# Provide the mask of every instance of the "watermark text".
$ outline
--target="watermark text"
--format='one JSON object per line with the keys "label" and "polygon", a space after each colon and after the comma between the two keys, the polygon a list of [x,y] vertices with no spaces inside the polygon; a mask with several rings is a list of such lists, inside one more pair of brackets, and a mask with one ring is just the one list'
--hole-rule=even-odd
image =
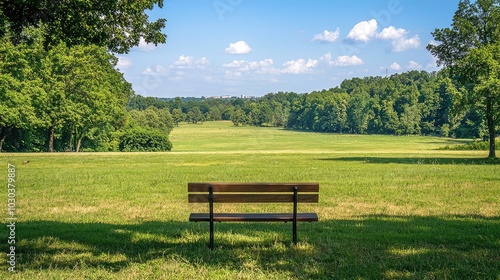
{"label": "watermark text", "polygon": [[7,256],[8,270],[11,272],[15,272],[16,262],[16,223],[17,219],[16,214],[16,167],[12,164],[9,163],[7,169],[8,167],[7,180],[7,214],[8,212],[7,224],[8,232],[9,232],[7,241],[8,245]]}

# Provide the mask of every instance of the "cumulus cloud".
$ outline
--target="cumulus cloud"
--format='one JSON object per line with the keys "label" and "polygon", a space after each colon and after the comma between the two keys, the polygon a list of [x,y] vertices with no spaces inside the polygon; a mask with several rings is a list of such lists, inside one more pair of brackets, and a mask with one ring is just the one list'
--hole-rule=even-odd
{"label": "cumulus cloud", "polygon": [[248,72],[253,71],[259,74],[274,74],[279,73],[278,69],[274,68],[272,59],[263,59],[265,60],[256,61],[235,60],[229,63],[223,65],[224,68],[231,68],[235,71],[242,72]]}
{"label": "cumulus cloud", "polygon": [[392,42],[393,52],[402,52],[411,49],[417,48],[421,45],[420,38],[418,35],[413,36],[415,37],[409,38],[403,37],[396,40]]}
{"label": "cumulus cloud", "polygon": [[332,58],[332,56],[330,52],[327,53],[320,57],[321,62],[322,61],[325,61],[330,62]]}
{"label": "cumulus cloud", "polygon": [[116,68],[123,71],[123,70],[127,70],[133,64],[131,60],[121,56],[119,58],[118,56],[118,61],[116,65]]}
{"label": "cumulus cloud", "polygon": [[409,63],[407,67],[405,68],[410,69],[421,69],[422,67],[422,65],[414,61],[409,61]]}
{"label": "cumulus cloud", "polygon": [[363,60],[355,55],[351,55],[353,56],[340,56],[334,61],[330,61],[329,63],[330,65],[341,66],[347,66],[360,65],[364,63]]}
{"label": "cumulus cloud", "polygon": [[150,51],[154,50],[156,46],[154,44],[150,43],[146,43],[145,39],[141,37],[139,42],[138,49],[142,51]]}
{"label": "cumulus cloud", "polygon": [[145,69],[142,73],[143,74],[147,75],[154,74],[154,72],[152,68],[149,67]]}
{"label": "cumulus cloud", "polygon": [[210,64],[209,60],[205,57],[199,58],[201,59],[196,59],[192,56],[189,56],[181,55],[178,60],[173,63],[173,64],[169,66],[169,68],[174,69],[191,69],[196,68],[201,69],[205,68],[208,64]]}
{"label": "cumulus cloud", "polygon": [[332,31],[324,30],[322,33],[314,35],[312,39],[310,40],[314,41],[333,42],[334,42],[338,39],[340,32],[338,27],[335,31]]}
{"label": "cumulus cloud", "polygon": [[389,69],[398,71],[401,70],[402,67],[397,63],[395,62],[393,63],[389,66]]}
{"label": "cumulus cloud", "polygon": [[283,67],[282,71],[283,73],[294,74],[299,74],[307,72],[318,65],[318,60],[308,59],[307,61],[304,59],[297,59],[299,60],[295,60],[289,61],[283,64],[284,69]]}
{"label": "cumulus cloud", "polygon": [[164,74],[168,72],[168,69],[166,68],[162,65],[159,64],[154,67],[155,68],[150,67],[146,68],[142,73],[142,74],[149,75],[157,75]]}
{"label": "cumulus cloud", "polygon": [[357,24],[352,28],[347,36],[347,39],[357,42],[367,42],[369,41],[376,35],[378,26],[377,25],[377,21],[374,19],[372,19],[368,21],[362,21]]}
{"label": "cumulus cloud", "polygon": [[379,33],[377,34],[377,38],[385,40],[395,40],[401,38],[407,34],[408,32],[404,29],[400,28],[396,29],[394,26],[390,26],[386,28],[385,28]]}
{"label": "cumulus cloud", "polygon": [[282,68],[275,67],[272,59],[266,59],[259,61],[255,61],[235,60],[229,63],[223,65],[223,67],[229,69],[225,72],[227,77],[240,77],[244,73],[248,73],[250,72],[258,74],[300,74],[309,72],[315,67],[319,65],[319,61],[314,59],[304,59],[300,58],[302,59],[293,60],[283,63]]}
{"label": "cumulus cloud", "polygon": [[227,54],[247,54],[251,52],[252,50],[250,46],[244,41],[237,41],[239,42],[231,43],[230,43],[228,48],[224,49]]}

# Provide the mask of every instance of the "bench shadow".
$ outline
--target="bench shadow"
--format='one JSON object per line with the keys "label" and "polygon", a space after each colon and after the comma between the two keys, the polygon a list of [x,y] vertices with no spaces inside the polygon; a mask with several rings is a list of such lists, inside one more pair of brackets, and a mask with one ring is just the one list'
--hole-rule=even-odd
{"label": "bench shadow", "polygon": [[337,158],[318,158],[318,160],[329,161],[335,161],[358,162],[366,163],[385,164],[401,164],[424,165],[490,165],[500,165],[500,159],[476,158],[445,158],[433,157],[429,158],[407,157],[341,157]]}
{"label": "bench shadow", "polygon": [[425,217],[376,215],[359,217],[349,220],[327,220],[314,223],[299,223],[298,233],[299,245],[295,247],[291,245],[291,223],[215,223],[215,251],[208,250],[208,223],[156,221],[127,225],[100,223],[69,223],[53,221],[37,221],[19,222],[17,230],[18,262],[21,270],[71,269],[82,266],[120,272],[134,264],[143,264],[156,260],[167,261],[180,259],[193,267],[203,266],[209,270],[223,267],[238,272],[244,270],[249,264],[261,271],[281,271],[293,278],[311,279],[320,278],[372,278],[374,274],[386,279],[392,275],[408,275],[412,277],[392,277],[397,278],[495,278],[500,275],[500,217],[463,217],[459,216],[441,217]]}

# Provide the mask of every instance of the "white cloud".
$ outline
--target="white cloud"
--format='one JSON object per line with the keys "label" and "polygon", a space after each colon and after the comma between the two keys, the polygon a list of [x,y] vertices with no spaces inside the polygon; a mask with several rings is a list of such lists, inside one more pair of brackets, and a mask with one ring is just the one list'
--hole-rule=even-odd
{"label": "white cloud", "polygon": [[406,68],[408,69],[421,69],[422,67],[422,65],[414,61],[409,61],[408,67],[407,65]]}
{"label": "white cloud", "polygon": [[318,66],[320,60],[312,59],[300,59],[288,61],[282,64],[282,68],[275,67],[272,59],[266,59],[259,61],[255,61],[235,60],[229,63],[223,64],[222,67],[226,68],[226,76],[234,78],[235,77],[239,77],[245,73],[253,73],[261,75],[266,74],[276,75],[279,74],[301,74],[310,72],[314,68]]}
{"label": "white cloud", "polygon": [[238,61],[234,60],[233,62],[225,64],[223,64],[223,67],[230,68],[236,68],[243,67],[249,62],[247,62],[244,60],[240,60]]}
{"label": "white cloud", "polygon": [[334,42],[338,39],[340,32],[338,27],[335,31],[331,31],[325,30],[321,33],[313,36],[312,41],[319,41],[330,42]]}
{"label": "white cloud", "polygon": [[174,62],[174,65],[179,65],[181,66],[186,65],[190,65],[194,63],[194,57],[190,56],[187,56],[181,55],[178,60]]}
{"label": "white cloud", "polygon": [[355,55],[352,56],[340,56],[334,61],[330,61],[329,63],[330,65],[341,66],[348,66],[359,65],[363,64],[363,60]]}
{"label": "white cloud", "polygon": [[393,63],[389,66],[389,69],[398,71],[401,70],[402,67],[397,63],[395,62]]}
{"label": "white cloud", "polygon": [[123,71],[126,70],[132,66],[133,64],[131,60],[121,56],[119,56],[118,59],[118,61],[116,65],[116,68]]}
{"label": "white cloud", "polygon": [[244,72],[254,71],[258,74],[274,74],[279,73],[278,69],[274,68],[272,59],[266,59],[259,61],[255,61],[235,60],[229,63],[223,65],[224,68],[233,68],[235,71]]}
{"label": "white cloud", "polygon": [[173,64],[169,66],[169,68],[173,69],[192,69],[194,68],[203,69],[208,65],[210,64],[209,60],[205,57],[199,58],[201,59],[196,59],[192,56],[189,56],[181,55],[178,60],[173,63]]}
{"label": "white cloud", "polygon": [[150,43],[146,43],[145,39],[141,37],[139,42],[138,49],[142,51],[150,51],[154,50],[156,46],[154,44]]}
{"label": "white cloud", "polygon": [[142,73],[143,74],[150,75],[148,74],[152,74],[155,72],[149,67],[145,69]]}
{"label": "white cloud", "polygon": [[225,52],[228,54],[247,54],[251,52],[252,50],[248,44],[244,41],[237,41],[239,42],[231,43],[230,43],[229,47],[225,49]]}
{"label": "white cloud", "polygon": [[396,40],[392,42],[393,52],[400,52],[405,51],[411,49],[417,48],[421,45],[420,38],[418,35],[413,36],[415,37],[409,38],[403,37]]}
{"label": "white cloud", "polygon": [[150,67],[146,68],[142,73],[142,74],[149,75],[155,75],[166,74],[169,70],[162,65],[159,64],[154,67],[155,68]]}
{"label": "white cloud", "polygon": [[307,72],[318,65],[318,60],[308,59],[307,61],[304,59],[297,59],[299,60],[295,60],[289,61],[283,64],[284,68],[282,70],[283,73],[294,74],[299,74]]}
{"label": "white cloud", "polygon": [[323,60],[329,62],[331,61],[332,57],[331,53],[329,52],[320,57],[320,60],[323,61]]}
{"label": "white cloud", "polygon": [[384,28],[378,35],[377,33],[377,38],[385,40],[395,40],[401,38],[407,34],[408,32],[404,29],[400,28],[396,29],[394,26],[390,26],[386,28]]}
{"label": "white cloud", "polygon": [[377,21],[374,19],[372,19],[368,21],[362,21],[357,24],[352,28],[347,36],[347,40],[348,39],[359,42],[367,42],[371,40],[376,34],[377,30]]}
{"label": "white cloud", "polygon": [[205,57],[203,57],[194,62],[198,65],[200,66],[204,66],[203,67],[210,64],[210,61]]}

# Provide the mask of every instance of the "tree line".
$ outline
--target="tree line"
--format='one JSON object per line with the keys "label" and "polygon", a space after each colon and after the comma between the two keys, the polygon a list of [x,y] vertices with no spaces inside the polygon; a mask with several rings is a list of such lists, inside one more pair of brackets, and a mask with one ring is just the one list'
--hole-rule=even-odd
{"label": "tree line", "polygon": [[445,71],[431,73],[424,71],[410,71],[385,78],[377,77],[355,78],[343,81],[338,87],[302,94],[291,92],[270,93],[256,99],[191,99],[185,103],[180,97],[167,101],[151,97],[133,96],[129,103],[129,109],[141,110],[150,106],[161,109],[169,108],[175,124],[184,121],[193,123],[217,120],[230,120],[236,125],[271,126],[320,132],[364,134],[417,135],[432,135],[462,138],[483,138],[489,133],[484,118],[484,109],[480,107],[463,106],[462,92],[466,89],[458,87]]}
{"label": "tree line", "polygon": [[117,59],[114,53],[125,53],[142,40],[156,44],[165,42],[166,35],[161,32],[167,20],[159,19],[151,23],[144,10],[163,5],[163,0],[122,1],[114,0],[97,1],[50,0],[46,1],[0,1],[0,151],[103,151],[170,150],[172,146],[167,134],[182,121],[197,124],[212,120],[230,120],[236,125],[274,126],[311,131],[360,134],[367,133],[402,135],[436,135],[465,138],[484,138],[489,140],[490,158],[495,157],[495,139],[499,130],[500,108],[500,27],[500,0],[461,0],[450,28],[436,29],[432,34],[437,44],[429,44],[427,48],[444,68],[438,72],[413,71],[384,78],[378,77],[355,78],[343,81],[338,87],[307,93],[281,92],[268,94],[258,99],[181,99],[163,100],[135,95],[131,86],[116,68]]}

